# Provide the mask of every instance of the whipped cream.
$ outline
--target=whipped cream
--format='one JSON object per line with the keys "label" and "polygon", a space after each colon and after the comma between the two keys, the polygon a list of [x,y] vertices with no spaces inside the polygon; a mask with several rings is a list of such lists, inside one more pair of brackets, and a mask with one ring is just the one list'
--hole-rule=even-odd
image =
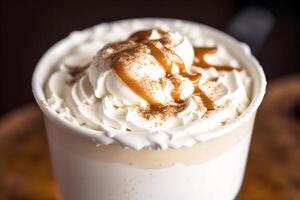
{"label": "whipped cream", "polygon": [[[199,35],[198,40],[192,40],[181,34],[165,28],[163,32],[161,29],[139,30],[125,29],[121,27],[110,30],[114,38],[109,38],[106,33],[95,29],[82,41],[78,42],[58,63],[58,68],[50,76],[45,86],[45,92],[48,104],[61,117],[72,123],[97,131],[106,137],[105,143],[111,143],[117,141],[124,145],[139,149],[148,146],[164,149],[168,147],[176,148],[193,145],[196,140],[179,143],[173,138],[202,133],[215,129],[230,123],[240,116],[248,106],[251,100],[251,79],[247,72],[222,44],[217,42],[206,36]],[[142,143],[125,140],[127,134],[136,135]],[[117,32],[121,35],[116,37]]]}

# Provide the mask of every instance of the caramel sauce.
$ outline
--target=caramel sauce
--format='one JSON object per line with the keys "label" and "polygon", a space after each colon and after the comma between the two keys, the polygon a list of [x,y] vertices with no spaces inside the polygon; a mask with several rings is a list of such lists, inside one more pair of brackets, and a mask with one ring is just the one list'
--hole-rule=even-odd
{"label": "caramel sauce", "polygon": [[151,41],[146,44],[149,49],[150,49],[151,53],[151,54],[157,61],[160,65],[161,66],[163,67],[167,77],[170,77],[168,76],[172,75],[172,63],[170,59],[166,56],[158,46],[159,44],[161,48],[163,48],[162,44],[158,42]]}
{"label": "caramel sauce", "polygon": [[[157,40],[149,40],[150,37],[154,29],[145,30],[139,31],[133,34],[128,39],[138,43],[144,43],[150,51],[150,53],[164,70],[166,74],[166,77],[170,79],[174,87],[172,94],[173,99],[176,103],[180,103],[184,102],[180,98],[181,86],[180,82],[176,79],[172,73],[172,65],[174,64],[178,66],[180,75],[189,79],[193,83],[194,87],[194,95],[198,95],[201,99],[205,107],[209,110],[213,110],[215,106],[213,101],[207,96],[203,90],[201,90],[198,83],[202,76],[202,73],[192,74],[188,73],[182,60],[178,55],[169,48],[165,47],[164,43],[161,39]],[[163,110],[163,105],[155,100],[146,90],[148,90],[141,86],[139,82],[131,78],[126,69],[121,62],[117,60],[113,63],[113,67],[120,78],[138,95],[149,103],[152,110]],[[206,54],[213,54],[217,52],[217,47],[213,47],[205,48],[194,47],[195,56],[193,65],[203,68],[214,68],[217,70],[230,71],[234,70],[241,71],[241,68],[234,68],[230,66],[215,66],[210,64],[206,62],[204,58]],[[167,33],[159,29],[155,29],[162,36]],[[212,82],[218,80],[218,78],[212,78]]]}
{"label": "caramel sauce", "polygon": [[136,32],[131,35],[130,34],[129,40],[132,40],[139,43],[140,42],[145,41],[143,40],[148,40],[150,37],[153,31],[156,30],[161,36],[165,34],[166,34],[166,32],[160,29],[148,29],[150,30],[146,30],[138,31]]}
{"label": "caramel sauce", "polygon": [[230,66],[217,66],[211,65],[206,62],[204,58],[206,54],[212,55],[213,54],[217,52],[217,47],[208,47],[204,48],[194,47],[194,51],[195,55],[194,60],[194,65],[195,65],[202,68],[213,68],[217,70],[218,71],[230,71],[234,70],[241,71],[241,69],[239,68],[234,68]]}
{"label": "caramel sauce", "polygon": [[171,94],[175,102],[177,102],[177,103],[181,102],[180,95],[181,90],[180,83],[179,81],[172,77],[170,77],[170,79],[174,87],[174,88]]}
{"label": "caramel sauce", "polygon": [[[171,49],[164,47],[162,43],[158,41],[148,41],[144,44],[150,49],[150,53],[164,70],[167,78],[169,78],[174,86],[172,93],[173,100],[177,103],[181,103],[180,95],[181,89],[180,84],[173,76],[172,71],[172,67],[173,63],[178,66],[180,75],[187,78],[194,83],[194,94],[200,96],[204,105],[210,110],[214,109],[214,105],[213,101],[209,99],[209,98],[199,87],[198,83],[203,74],[199,74],[201,73],[195,74],[190,74],[186,71],[185,66],[181,58],[174,53]],[[125,68],[122,63],[117,61],[112,65],[117,74],[128,86],[130,88],[138,95],[147,101],[152,107],[153,110],[154,106],[156,110],[162,108],[163,106],[148,94],[138,81],[132,79]],[[147,31],[141,31],[132,35],[138,41],[140,40],[145,41],[141,38],[144,38],[151,34]]]}
{"label": "caramel sauce", "polygon": [[[184,72],[185,70],[184,65],[181,59],[176,57],[176,56],[177,55],[172,52],[170,52],[171,50],[165,48],[160,42],[156,41],[150,41],[145,45],[147,45],[151,52],[151,54],[156,60],[164,70],[166,74],[166,77],[171,79],[172,83],[174,86],[174,88],[172,92],[172,96],[176,103],[177,102],[181,101],[180,98],[180,83],[177,82],[172,76],[172,64],[175,63],[179,66],[181,72],[183,68]],[[174,59],[171,60],[163,51],[164,50],[168,52],[173,54],[171,55],[173,56],[174,54]]]}
{"label": "caramel sauce", "polygon": [[145,100],[151,105],[156,106],[162,106],[162,104],[158,102],[150,95],[149,95],[137,80],[132,79],[128,73],[128,72],[123,64],[117,60],[113,63],[113,67],[116,73],[121,79],[121,80],[125,82],[128,87]]}
{"label": "caramel sauce", "polygon": [[200,96],[201,99],[204,105],[207,109],[208,110],[214,110],[215,106],[214,107],[214,102],[206,95],[204,91],[199,88],[199,86],[197,86],[196,88],[195,86],[194,94]]}
{"label": "caramel sauce", "polygon": [[[177,80],[172,77],[173,76],[172,71],[172,65],[173,63],[177,65],[179,69],[179,74],[182,76],[187,78],[193,82],[195,88],[198,88],[198,82],[202,76],[201,74],[190,74],[186,71],[185,66],[181,58],[175,54],[172,50],[165,47],[160,43],[157,41],[150,41],[146,44],[151,51],[151,54],[163,68],[166,74],[166,77],[171,79],[174,88],[172,92],[172,96],[174,100],[178,103],[181,102],[180,93],[181,92],[180,83],[176,81]],[[165,52],[162,51],[165,50]],[[168,53],[168,55],[165,54]]]}

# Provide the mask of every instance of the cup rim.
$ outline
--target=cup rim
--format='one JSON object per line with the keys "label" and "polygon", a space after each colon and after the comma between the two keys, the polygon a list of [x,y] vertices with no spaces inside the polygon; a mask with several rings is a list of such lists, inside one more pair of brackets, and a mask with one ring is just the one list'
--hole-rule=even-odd
{"label": "cup rim", "polygon": [[[241,51],[248,60],[252,67],[251,68],[246,66],[247,71],[251,70],[251,76],[253,80],[252,97],[250,104],[242,114],[232,122],[225,125],[201,134],[202,135],[192,134],[187,136],[193,139],[194,143],[184,144],[179,147],[186,147],[194,145],[195,143],[202,142],[219,137],[237,128],[250,119],[256,112],[263,99],[266,88],[266,80],[265,75],[261,66],[254,56],[252,55],[249,47],[245,44],[238,41],[225,33],[214,28],[200,23],[178,19],[172,18],[132,18],[130,19],[125,19],[106,23],[102,23],[75,33],[76,36],[72,33],[56,43],[45,52],[36,65],[32,78],[32,89],[35,99],[45,116],[60,126],[69,130],[68,132],[81,136],[90,138],[97,143],[100,143],[106,145],[116,142],[122,143],[124,138],[111,138],[105,135],[98,133],[103,133],[99,130],[95,130],[72,123],[65,119],[60,118],[58,114],[47,106],[47,102],[44,93],[44,85],[54,64],[53,61],[55,57],[59,54],[61,55],[64,51],[69,48],[71,44],[68,44],[72,37],[85,37],[91,29],[96,28],[104,24],[125,23],[129,23],[135,20],[143,22],[151,22],[160,21],[166,23],[174,23],[178,21],[184,23],[197,27],[204,31],[214,34],[219,37],[223,44],[226,40],[227,43],[233,45],[239,52]],[[159,147],[163,149],[172,148],[167,143]],[[146,146],[138,146],[133,149],[140,150]],[[122,146],[133,147],[129,143]],[[130,135],[124,133],[124,137],[131,137]],[[44,68],[48,68],[48,72],[43,72]],[[52,61],[52,66],[48,63]],[[254,77],[253,74],[257,74]]]}

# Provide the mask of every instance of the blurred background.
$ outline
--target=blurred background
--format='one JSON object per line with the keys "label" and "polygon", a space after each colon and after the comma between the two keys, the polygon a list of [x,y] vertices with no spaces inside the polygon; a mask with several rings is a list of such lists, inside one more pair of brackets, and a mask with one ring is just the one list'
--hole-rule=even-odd
{"label": "blurred background", "polygon": [[[37,62],[42,55],[49,47],[72,31],[82,29],[99,23],[104,22],[127,18],[140,17],[168,17],[179,18],[204,23],[224,31],[230,22],[243,8],[255,5],[265,8],[271,12],[274,16],[274,22],[273,27],[263,45],[257,53],[257,57],[264,69],[269,80],[277,78],[287,74],[295,73],[300,71],[299,58],[300,49],[299,28],[299,13],[297,9],[297,1],[278,0],[280,1],[268,0],[259,1],[253,0],[245,0],[241,1],[233,0],[211,0],[190,2],[185,0],[179,1],[170,0],[150,1],[117,1],[113,0],[99,1],[85,1],[84,3],[77,1],[64,2],[52,0],[46,3],[42,1],[31,1],[1,0],[0,25],[1,23],[1,49],[0,108],[0,115],[4,114],[16,107],[34,100],[31,90],[31,79],[32,73]],[[253,35],[258,34],[260,30],[251,30]]]}

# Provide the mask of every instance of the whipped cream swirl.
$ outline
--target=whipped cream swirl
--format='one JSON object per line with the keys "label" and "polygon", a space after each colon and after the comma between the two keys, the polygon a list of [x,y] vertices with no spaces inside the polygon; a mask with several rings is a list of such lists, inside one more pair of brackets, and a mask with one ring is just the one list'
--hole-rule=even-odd
{"label": "whipped cream swirl", "polygon": [[114,134],[125,133],[138,134],[161,133],[174,136],[181,135],[189,135],[215,129],[236,119],[246,109],[250,102],[250,95],[251,79],[236,59],[232,57],[224,46],[212,42],[208,45],[196,47],[187,38],[176,32],[165,32],[159,29],[151,29],[133,33],[125,40],[105,44],[100,38],[92,37],[74,47],[59,63],[58,69],[52,73],[45,87],[45,92],[49,106],[53,109],[62,117],[73,123],[103,132],[112,138]]}

